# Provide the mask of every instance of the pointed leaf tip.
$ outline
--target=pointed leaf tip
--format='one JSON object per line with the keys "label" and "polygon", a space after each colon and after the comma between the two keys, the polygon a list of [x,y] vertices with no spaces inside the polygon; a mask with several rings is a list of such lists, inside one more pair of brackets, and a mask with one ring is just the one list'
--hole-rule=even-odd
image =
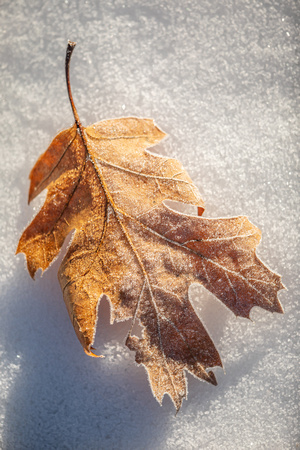
{"label": "pointed leaf tip", "polygon": [[[92,351],[85,348],[84,347],[84,352],[89,356],[97,358],[103,358],[106,356],[102,355],[98,355],[93,352]],[[90,348],[93,349],[93,347]]]}

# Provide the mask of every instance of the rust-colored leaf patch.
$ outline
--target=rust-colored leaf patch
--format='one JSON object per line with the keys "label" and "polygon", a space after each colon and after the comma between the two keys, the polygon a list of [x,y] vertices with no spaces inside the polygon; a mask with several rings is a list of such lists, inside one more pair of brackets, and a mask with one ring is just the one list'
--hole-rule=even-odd
{"label": "rust-colored leaf patch", "polygon": [[[78,338],[87,354],[93,356],[93,343],[96,329],[98,305],[102,295],[107,295],[111,301],[112,319],[118,321],[131,320],[132,324],[126,342],[128,348],[136,352],[136,361],[146,367],[154,396],[161,402],[165,394],[169,394],[178,411],[186,394],[185,370],[215,385],[215,375],[208,368],[222,365],[220,357],[211,339],[189,301],[188,290],[191,283],[198,282],[210,291],[238,316],[248,317],[252,306],[258,306],[272,312],[283,312],[277,297],[277,291],[283,288],[279,276],[269,270],[256,256],[255,251],[261,236],[261,232],[244,217],[220,219],[208,219],[201,216],[204,206],[196,187],[180,163],[174,159],[154,155],[146,150],[162,140],[166,135],[149,119],[141,119],[133,117],[102,121],[85,128],[81,125],[72,97],[69,80],[69,62],[75,44],[70,42],[67,49],[66,66],[68,91],[75,119],[74,126],[58,134],[45,152],[38,160],[30,174],[29,202],[44,189],[48,189],[47,197],[41,210],[22,234],[17,251],[25,254],[29,273],[33,278],[39,267],[44,271],[57,256],[69,232],[75,230],[72,240],[59,270],[58,276],[67,308]],[[197,206],[199,216],[190,216],[179,213],[166,206],[165,200],[178,201]],[[135,321],[142,326],[142,338],[131,334]]]}

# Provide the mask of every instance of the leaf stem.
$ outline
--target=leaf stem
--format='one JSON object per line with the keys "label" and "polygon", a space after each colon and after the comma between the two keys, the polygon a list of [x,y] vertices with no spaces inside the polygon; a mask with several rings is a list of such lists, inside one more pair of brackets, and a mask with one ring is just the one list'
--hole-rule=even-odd
{"label": "leaf stem", "polygon": [[76,45],[76,42],[68,41],[68,44],[66,52],[65,65],[66,81],[68,94],[72,109],[76,124],[82,138],[85,144],[85,139],[83,131],[83,127],[80,121],[74,102],[71,90],[69,71],[71,57],[74,49]]}

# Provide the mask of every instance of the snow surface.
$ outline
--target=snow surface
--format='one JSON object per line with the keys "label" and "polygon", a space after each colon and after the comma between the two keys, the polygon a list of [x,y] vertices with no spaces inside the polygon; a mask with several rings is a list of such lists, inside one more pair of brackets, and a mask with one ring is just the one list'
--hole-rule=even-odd
{"label": "snow surface", "polygon": [[[297,428],[298,335],[297,318],[299,309],[298,248],[297,137],[299,130],[297,119],[298,72],[296,55],[297,41],[297,3],[291,0],[152,0],[43,0],[2,0],[0,8],[1,121],[0,276],[1,290],[0,311],[1,359],[0,446],[4,449],[294,449],[300,444]],[[246,215],[262,229],[264,237],[257,253],[272,269],[281,274],[288,290],[279,293],[286,315],[272,314],[257,308],[252,311],[253,322],[236,317],[201,287],[191,286],[192,300],[221,354],[226,372],[215,370],[219,385],[215,387],[188,376],[189,396],[176,418],[171,400],[165,397],[162,408],[153,398],[143,369],[134,364],[134,354],[123,346],[128,324],[109,325],[108,302],[101,303],[96,345],[106,359],[96,360],[85,355],[73,331],[56,277],[59,261],[33,283],[26,271],[23,255],[14,255],[19,236],[43,201],[43,196],[27,207],[28,175],[31,167],[58,131],[71,125],[73,120],[65,88],[64,71],[65,50],[68,39],[78,41],[71,65],[71,77],[75,101],[83,124],[87,125],[105,118],[129,116],[151,117],[170,137],[156,148],[161,153],[181,159],[206,200],[206,217]]]}

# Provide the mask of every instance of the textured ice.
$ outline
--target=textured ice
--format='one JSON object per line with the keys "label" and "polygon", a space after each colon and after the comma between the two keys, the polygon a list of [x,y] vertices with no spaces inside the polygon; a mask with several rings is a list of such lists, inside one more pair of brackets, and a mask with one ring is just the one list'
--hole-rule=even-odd
{"label": "textured ice", "polygon": [[[297,121],[298,72],[296,54],[298,42],[296,1],[284,1],[152,0],[85,0],[15,0],[1,2],[0,13],[1,189],[0,206],[0,280],[1,284],[0,321],[0,448],[8,449],[295,449],[300,444],[297,433],[298,329],[297,322],[299,307],[298,219],[297,148],[299,125]],[[133,115],[152,118],[170,137],[156,148],[160,153],[178,158],[189,172],[206,200],[206,217],[246,215],[263,230],[263,239],[258,252],[261,258],[282,275],[288,291],[279,293],[286,315],[273,315],[257,308],[252,313],[253,322],[236,318],[200,286],[191,287],[192,300],[221,353],[226,372],[215,370],[219,385],[215,387],[189,377],[189,398],[176,418],[170,398],[165,398],[161,409],[152,396],[143,368],[134,365],[134,355],[123,346],[127,324],[109,325],[108,301],[101,302],[96,345],[106,358],[100,361],[85,356],[72,329],[56,277],[59,260],[40,278],[33,282],[25,270],[23,256],[14,257],[18,237],[43,200],[37,198],[31,208],[27,206],[28,173],[32,165],[58,131],[73,124],[64,81],[64,54],[68,38],[79,42],[72,59],[71,76],[74,96],[82,122],[88,125],[105,118]]]}

